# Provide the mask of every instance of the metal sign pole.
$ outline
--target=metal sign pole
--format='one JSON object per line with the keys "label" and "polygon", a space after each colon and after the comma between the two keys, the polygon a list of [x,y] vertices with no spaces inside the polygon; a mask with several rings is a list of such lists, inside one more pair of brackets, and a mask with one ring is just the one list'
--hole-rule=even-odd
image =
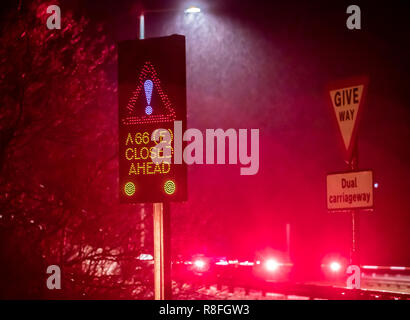
{"label": "metal sign pole", "polygon": [[164,252],[163,250],[164,268],[163,272],[164,280],[164,300],[172,300],[172,291],[171,268],[171,216],[170,203],[166,201],[163,205],[163,244]]}
{"label": "metal sign pole", "polygon": [[153,203],[153,213],[154,241],[154,294],[155,300],[164,300],[164,278],[163,273],[164,269],[163,250],[163,203]]}
{"label": "metal sign pole", "polygon": [[171,246],[170,239],[171,241],[170,232],[170,208],[168,203],[154,203],[153,207],[154,231],[154,294],[155,300],[168,300],[172,299],[171,267],[170,250]]}
{"label": "metal sign pole", "polygon": [[[352,244],[350,262],[353,265],[359,265],[360,261],[359,256],[359,215],[358,209],[353,209],[352,212]],[[357,142],[356,142],[350,164],[350,168],[353,172],[354,171],[358,169],[358,151]]]}

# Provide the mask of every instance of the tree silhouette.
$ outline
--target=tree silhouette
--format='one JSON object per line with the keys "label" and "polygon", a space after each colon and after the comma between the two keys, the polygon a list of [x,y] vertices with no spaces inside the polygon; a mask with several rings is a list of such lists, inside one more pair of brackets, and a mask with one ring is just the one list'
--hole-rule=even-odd
{"label": "tree silhouette", "polygon": [[[0,259],[0,298],[146,298],[152,295],[151,283],[145,279],[151,279],[152,267],[146,262],[137,259],[141,251],[139,206],[122,206],[118,204],[117,119],[116,82],[108,77],[116,59],[115,45],[103,35],[103,26],[93,29],[84,18],[77,19],[69,12],[62,12],[61,29],[49,30],[46,25],[48,5],[59,3],[31,2],[19,2],[2,22],[0,49]],[[62,271],[62,290],[48,290],[46,286],[46,268],[53,263],[59,265]]]}

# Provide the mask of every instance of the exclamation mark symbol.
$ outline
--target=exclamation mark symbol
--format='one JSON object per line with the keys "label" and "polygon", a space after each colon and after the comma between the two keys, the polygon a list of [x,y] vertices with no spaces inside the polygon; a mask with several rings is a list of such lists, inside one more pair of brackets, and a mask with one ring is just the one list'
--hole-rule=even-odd
{"label": "exclamation mark symbol", "polygon": [[147,102],[147,105],[145,109],[145,113],[148,115],[151,115],[153,111],[152,107],[150,106],[151,102],[153,87],[153,82],[150,80],[146,80],[144,83],[144,89]]}

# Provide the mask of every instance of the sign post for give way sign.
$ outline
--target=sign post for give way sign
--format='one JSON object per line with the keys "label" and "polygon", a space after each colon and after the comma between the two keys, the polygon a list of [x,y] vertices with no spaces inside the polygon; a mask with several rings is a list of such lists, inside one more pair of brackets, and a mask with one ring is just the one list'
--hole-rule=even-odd
{"label": "sign post for give way sign", "polygon": [[373,176],[371,171],[357,172],[358,166],[358,156],[357,139],[358,125],[360,120],[367,91],[368,81],[368,77],[358,77],[340,81],[334,82],[328,86],[327,93],[331,108],[336,120],[340,133],[342,144],[345,151],[346,159],[351,172],[327,176],[327,206],[329,210],[340,210],[347,209],[352,211],[352,247],[350,260],[351,264],[360,265],[358,245],[359,233],[359,219],[358,208],[371,208],[373,205]]}

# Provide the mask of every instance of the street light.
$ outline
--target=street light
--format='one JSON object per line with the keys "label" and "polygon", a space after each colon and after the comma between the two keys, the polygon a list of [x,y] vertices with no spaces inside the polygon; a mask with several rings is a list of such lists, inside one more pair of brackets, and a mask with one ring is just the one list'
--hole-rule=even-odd
{"label": "street light", "polygon": [[333,261],[330,265],[330,267],[331,271],[335,272],[339,272],[340,271],[342,266],[341,265],[339,262],[335,261]]}
{"label": "street light", "polygon": [[192,6],[188,8],[183,12],[188,13],[200,13],[201,11],[202,10],[198,7]]}
{"label": "street light", "polygon": [[194,261],[194,265],[197,269],[202,270],[206,265],[205,261],[200,259],[198,259]]}
{"label": "street light", "polygon": [[267,271],[272,272],[277,270],[279,266],[279,263],[274,259],[268,259],[265,263],[265,267]]}
{"label": "street light", "polygon": [[145,28],[144,13],[141,13],[139,19],[139,23],[140,21],[139,26],[140,26],[139,29],[140,32],[139,39],[144,39],[145,35],[145,30],[144,30]]}
{"label": "street light", "polygon": [[[168,12],[174,12],[179,10],[177,9],[160,9],[158,10],[145,10],[141,11],[139,18],[139,39],[144,39],[145,37],[145,14],[148,13]],[[201,9],[195,6],[191,6],[184,10],[184,13],[193,14],[200,13]]]}

